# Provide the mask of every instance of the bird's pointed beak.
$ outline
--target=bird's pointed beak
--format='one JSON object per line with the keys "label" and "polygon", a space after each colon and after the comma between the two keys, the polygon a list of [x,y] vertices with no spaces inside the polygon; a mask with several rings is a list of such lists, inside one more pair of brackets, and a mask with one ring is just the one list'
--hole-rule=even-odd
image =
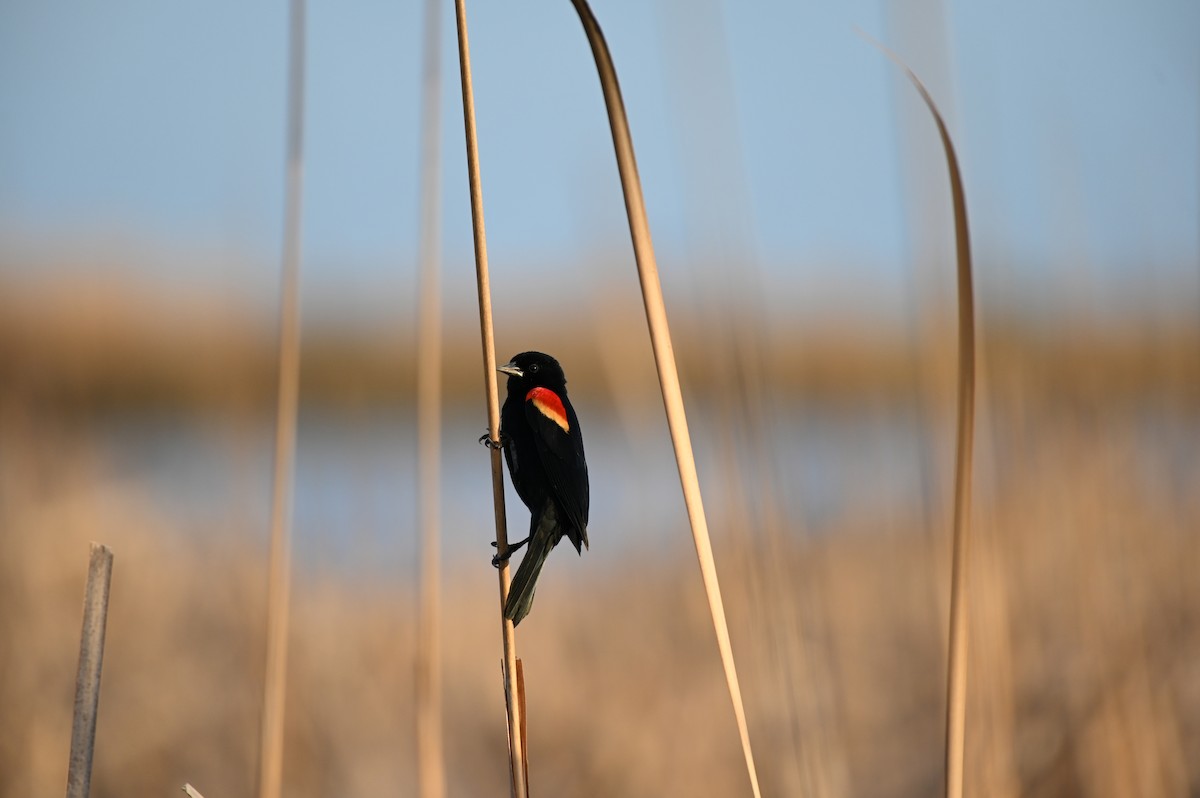
{"label": "bird's pointed beak", "polygon": [[523,371],[517,366],[511,362],[497,368],[497,371],[508,375],[520,378],[524,375]]}

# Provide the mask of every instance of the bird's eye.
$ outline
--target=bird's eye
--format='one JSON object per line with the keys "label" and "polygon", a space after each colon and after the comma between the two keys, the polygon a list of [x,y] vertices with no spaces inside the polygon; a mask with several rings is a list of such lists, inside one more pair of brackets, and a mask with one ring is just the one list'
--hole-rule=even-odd
{"label": "bird's eye", "polygon": [[537,373],[539,369],[539,368],[538,364],[532,364],[529,370],[530,370],[531,373]]}

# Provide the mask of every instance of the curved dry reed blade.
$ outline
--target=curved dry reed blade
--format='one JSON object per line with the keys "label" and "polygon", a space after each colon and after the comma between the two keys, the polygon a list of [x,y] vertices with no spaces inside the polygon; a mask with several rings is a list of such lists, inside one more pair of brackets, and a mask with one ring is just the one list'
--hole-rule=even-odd
{"label": "curved dry reed blade", "polygon": [[583,26],[594,56],[608,113],[631,233],[650,335],[671,436],[700,568],[753,793],[758,798],[760,792],[743,703],[718,580],[686,418],[664,302],[629,129],[615,69],[601,30],[586,0],[572,0]]}
{"label": "curved dry reed blade", "polygon": [[949,798],[962,798],[964,775],[966,699],[968,640],[968,576],[975,399],[975,331],[972,268],[967,214],[960,170],[953,143],[941,114],[926,88],[912,70],[891,50],[859,30],[859,34],[885,54],[904,71],[919,93],[934,119],[945,151],[952,195],[955,229],[958,293],[959,380],[958,384],[954,522],[948,666],[945,768],[945,795]]}

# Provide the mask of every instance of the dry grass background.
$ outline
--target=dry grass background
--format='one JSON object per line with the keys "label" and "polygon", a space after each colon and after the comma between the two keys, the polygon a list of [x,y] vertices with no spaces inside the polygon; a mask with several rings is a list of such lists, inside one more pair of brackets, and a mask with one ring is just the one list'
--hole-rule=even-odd
{"label": "dry grass background", "polygon": [[[1037,353],[995,336],[986,344],[973,569],[975,577],[967,771],[969,794],[984,796],[1196,796],[1200,791],[1200,545],[1200,458],[1172,455],[1143,422],[1166,413],[1195,426],[1194,334],[1077,351],[1077,360],[1053,360],[1085,331]],[[87,380],[64,392],[54,374],[75,372],[48,356],[31,373],[8,336],[7,384],[0,424],[0,795],[53,795],[64,784],[87,540],[102,540],[116,553],[93,786],[94,796],[174,794],[186,780],[210,798],[250,794],[253,784],[263,648],[265,531],[250,522],[237,529],[190,529],[142,485],[115,477],[78,408]],[[928,501],[901,506],[877,502],[866,484],[860,501],[812,534],[773,512],[771,494],[787,489],[792,476],[737,468],[731,455],[728,474],[701,473],[733,515],[711,519],[763,788],[766,795],[919,797],[936,793],[940,782],[949,514],[946,468],[932,468]],[[543,600],[520,642],[529,684],[530,789],[541,796],[736,795],[745,791],[745,777],[701,588],[689,560],[635,551],[618,567],[589,563],[548,574],[555,601]],[[416,794],[413,668],[415,585],[363,582],[301,566],[295,584],[284,789],[287,796]],[[444,601],[446,738],[450,795],[495,795],[507,776],[491,576],[450,562]],[[785,357],[767,378],[773,402],[858,396],[859,413],[889,406],[904,394],[885,368],[863,389],[851,365],[837,378],[838,347],[808,338],[794,361],[830,363],[827,380],[803,395]],[[698,341],[682,335],[685,384],[701,395],[714,382],[690,362]],[[587,340],[562,343],[586,363],[605,364],[614,356]],[[209,399],[193,404],[211,413],[242,387],[232,378]],[[572,385],[603,393],[607,377],[575,367]],[[730,424],[742,423],[743,399],[727,399]],[[686,540],[683,517],[678,529],[652,531]]]}

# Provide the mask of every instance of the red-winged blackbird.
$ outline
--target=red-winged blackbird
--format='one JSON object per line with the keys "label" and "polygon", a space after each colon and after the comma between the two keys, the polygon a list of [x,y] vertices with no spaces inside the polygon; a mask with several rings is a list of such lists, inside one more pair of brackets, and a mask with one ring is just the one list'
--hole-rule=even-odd
{"label": "red-winged blackbird", "polygon": [[506,400],[501,411],[501,442],[514,488],[531,513],[530,533],[526,539],[510,546],[507,555],[526,544],[528,549],[512,581],[504,615],[516,625],[530,612],[538,576],[546,558],[565,534],[579,552],[588,545],[587,528],[589,504],[589,484],[582,437],[577,416],[567,396],[565,374],[556,359],[539,352],[523,352],[497,370],[508,375]]}

